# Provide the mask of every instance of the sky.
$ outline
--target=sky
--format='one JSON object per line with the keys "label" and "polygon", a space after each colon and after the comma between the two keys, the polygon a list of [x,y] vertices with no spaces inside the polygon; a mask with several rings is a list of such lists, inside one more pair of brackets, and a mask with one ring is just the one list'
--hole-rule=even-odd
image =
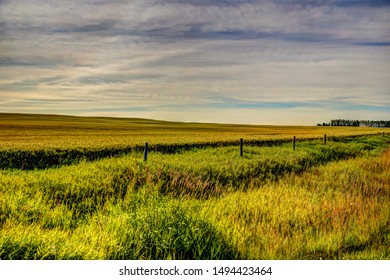
{"label": "sky", "polygon": [[165,120],[221,123],[293,125],[313,125],[339,118],[350,119],[390,120],[390,0],[182,0],[66,0],[0,0],[0,112],[61,114],[84,116],[138,117]]}

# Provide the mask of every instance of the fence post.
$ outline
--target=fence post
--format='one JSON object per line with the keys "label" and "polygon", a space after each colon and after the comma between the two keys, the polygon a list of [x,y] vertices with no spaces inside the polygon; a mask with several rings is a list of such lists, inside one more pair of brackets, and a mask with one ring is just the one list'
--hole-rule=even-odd
{"label": "fence post", "polygon": [[326,145],[327,137],[325,133],[324,136],[324,145]]}
{"label": "fence post", "polygon": [[146,162],[147,161],[148,151],[148,144],[146,141],[144,149],[144,161]]}
{"label": "fence post", "polygon": [[243,140],[241,137],[240,142],[240,156],[243,157]]}
{"label": "fence post", "polygon": [[293,150],[295,150],[296,142],[296,136],[294,136],[293,139]]}
{"label": "fence post", "polygon": [[385,136],[385,132],[382,132],[382,136],[384,137]]}

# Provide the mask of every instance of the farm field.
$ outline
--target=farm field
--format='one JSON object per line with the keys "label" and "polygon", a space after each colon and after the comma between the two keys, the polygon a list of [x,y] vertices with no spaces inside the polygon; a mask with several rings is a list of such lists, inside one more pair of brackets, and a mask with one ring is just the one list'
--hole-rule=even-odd
{"label": "farm field", "polygon": [[75,149],[79,148],[90,149],[97,149],[143,145],[144,141],[153,144],[182,144],[201,143],[205,144],[235,141],[240,138],[248,140],[262,140],[289,139],[294,135],[298,135],[302,138],[313,138],[322,137],[325,132],[330,136],[343,136],[379,133],[379,129],[367,127],[333,127],[299,126],[241,125],[221,124],[187,123],[161,121],[145,119],[121,118],[77,117],[69,116],[51,115],[6,114],[0,113],[0,150],[13,149],[27,150],[52,149]]}
{"label": "farm field", "polygon": [[[120,129],[123,139],[116,135],[117,142],[103,142],[113,129],[109,123],[130,121],[107,119],[106,134],[98,134],[103,130],[97,118],[84,118],[85,123],[79,122],[78,118],[55,116],[56,120],[44,121],[43,117],[8,115],[1,123],[1,148],[3,165],[0,171],[0,259],[389,259],[390,213],[390,136],[377,129],[365,128],[234,126],[224,125],[168,123],[139,119],[145,133],[135,128]],[[66,158],[72,152],[115,147],[129,141],[130,145],[142,145],[141,136],[149,135],[147,141],[153,144],[164,144],[167,152],[152,149],[145,163],[140,149],[130,149],[118,154],[102,154],[95,158],[83,157],[79,160],[51,161],[55,152]],[[39,168],[18,168],[18,164],[12,165],[13,155],[21,155],[25,167],[37,165]],[[244,149],[244,157],[239,156],[238,138],[253,140]],[[293,134],[300,138],[294,151],[290,139]],[[331,136],[325,146],[321,138],[324,133]],[[40,167],[38,159],[48,157]],[[80,133],[77,140],[71,127]],[[26,127],[24,135],[19,130],[20,126]],[[88,136],[101,140],[96,144]],[[11,140],[3,135],[15,135]],[[190,143],[198,145],[179,146]]]}
{"label": "farm field", "polygon": [[388,128],[381,129],[366,127],[335,127],[240,125],[170,122],[142,119],[79,117],[52,115],[0,114],[0,169],[14,168],[21,169],[42,169],[50,167],[76,163],[82,160],[95,160],[108,157],[121,155],[143,150],[144,143],[148,141],[150,150],[158,151],[164,153],[174,153],[180,150],[186,150],[197,148],[227,146],[236,146],[240,138],[244,139],[246,145],[274,145],[286,142],[290,142],[293,136],[297,136],[298,141],[304,139],[321,139],[326,133],[328,138],[372,134],[379,134],[384,131],[390,132]]}

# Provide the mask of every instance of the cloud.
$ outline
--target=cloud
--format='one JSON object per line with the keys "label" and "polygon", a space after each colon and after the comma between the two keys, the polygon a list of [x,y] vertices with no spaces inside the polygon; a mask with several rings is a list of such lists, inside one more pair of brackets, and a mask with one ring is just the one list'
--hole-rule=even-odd
{"label": "cloud", "polygon": [[[61,112],[83,114],[125,114],[127,108],[129,114],[146,112],[145,116],[175,117],[180,120],[179,114],[187,116],[192,112],[212,110],[234,113],[238,110],[248,110],[247,116],[269,109],[280,112],[291,110],[291,114],[311,116],[304,109],[356,113],[364,113],[364,118],[369,118],[375,112],[380,112],[384,118],[389,118],[389,67],[390,1],[324,0],[313,1],[305,0],[274,1],[268,0],[199,0],[195,1],[162,0],[110,1],[106,0],[62,1],[20,1],[0,1],[0,111]],[[217,117],[210,114],[210,121]]]}

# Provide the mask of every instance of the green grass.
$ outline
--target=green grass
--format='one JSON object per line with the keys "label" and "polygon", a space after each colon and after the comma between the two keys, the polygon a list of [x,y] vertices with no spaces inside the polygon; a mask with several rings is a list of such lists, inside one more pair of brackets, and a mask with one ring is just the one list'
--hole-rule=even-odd
{"label": "green grass", "polygon": [[268,182],[260,188],[246,192],[237,192],[226,195],[222,198],[209,200],[200,206],[193,206],[205,216],[223,232],[227,232],[244,258],[255,259],[389,259],[390,217],[389,201],[390,197],[390,175],[388,171],[390,166],[390,154],[388,150],[384,155],[372,158],[366,157],[333,163],[313,169],[300,175],[289,175],[277,182]]}
{"label": "green grass", "polygon": [[151,153],[146,164],[140,153],[42,170],[0,170],[0,259],[389,259],[390,215],[390,154],[388,136],[364,136],[335,142],[330,140],[325,146],[319,141],[298,141],[296,150],[292,152],[291,143],[270,147],[245,147],[243,159],[239,156],[238,147],[200,148],[173,154]]}

